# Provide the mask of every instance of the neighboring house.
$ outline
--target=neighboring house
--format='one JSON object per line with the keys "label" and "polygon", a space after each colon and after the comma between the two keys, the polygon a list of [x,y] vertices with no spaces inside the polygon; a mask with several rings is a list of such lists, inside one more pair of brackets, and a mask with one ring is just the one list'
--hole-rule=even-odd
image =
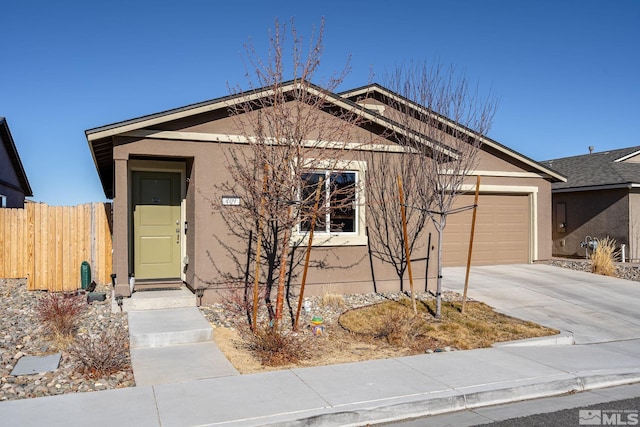
{"label": "neighboring house", "polygon": [[6,120],[4,117],[0,117],[0,208],[24,208],[25,197],[29,196],[33,196],[32,191]]}
{"label": "neighboring house", "polygon": [[[234,245],[222,219],[225,207],[218,211],[212,208],[211,199],[225,196],[216,192],[216,184],[231,180],[222,151],[233,141],[236,148],[242,149],[242,139],[228,108],[244,100],[242,93],[87,130],[86,135],[106,196],[114,201],[113,220],[114,270],[117,283],[116,292],[128,295],[127,276],[133,273],[136,285],[172,280],[185,283],[193,288],[215,289],[221,271],[234,272],[237,267],[227,256],[221,244]],[[470,194],[460,196],[459,205],[472,205],[476,174],[483,175],[474,248],[473,264],[527,263],[551,257],[551,184],[565,180],[560,174],[488,138],[483,138],[477,171],[473,171],[465,188]],[[367,175],[377,173],[357,157],[357,150],[386,150],[397,143],[387,136],[394,124],[389,118],[390,99],[398,96],[377,84],[338,94],[330,94],[327,108],[356,110],[362,119],[357,130],[359,137],[383,142],[366,147],[355,145],[344,153],[344,170],[349,171],[364,189],[358,196],[351,230],[347,233],[335,233],[330,240],[316,234],[313,255],[324,261],[322,268],[310,269],[307,280],[308,293],[372,291],[370,266],[367,254],[366,213],[363,201],[366,196]],[[467,256],[471,211],[449,216],[445,234],[444,260],[446,265],[465,265]],[[142,236],[143,228],[135,213],[154,206],[165,214],[148,213],[156,223],[163,222],[165,231],[158,231],[158,236]],[[374,261],[378,290],[398,290],[398,279],[391,267]],[[425,283],[424,258],[414,269],[414,277]],[[284,83],[285,91],[293,90],[298,84]],[[431,262],[429,277],[435,277],[435,262]],[[327,120],[342,120],[334,115],[327,115]],[[320,90],[311,84],[305,90],[314,91]],[[442,118],[449,126],[455,124]],[[207,291],[205,298],[214,292]]]}
{"label": "neighboring house", "polygon": [[632,261],[640,261],[640,146],[543,161],[546,166],[568,177],[566,182],[557,182],[552,185],[553,213],[553,254],[559,256],[586,256],[586,248],[580,243],[587,243],[587,240],[609,237],[615,239],[619,246],[625,244],[625,259]]}

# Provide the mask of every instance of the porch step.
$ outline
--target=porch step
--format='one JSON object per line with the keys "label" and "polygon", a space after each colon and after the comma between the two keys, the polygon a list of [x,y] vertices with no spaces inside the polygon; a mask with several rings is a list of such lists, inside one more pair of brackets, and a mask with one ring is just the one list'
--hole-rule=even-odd
{"label": "porch step", "polygon": [[213,328],[196,307],[182,308],[160,309],[128,312],[130,343],[131,348],[162,347],[180,344],[185,344],[212,341],[213,337]]}
{"label": "porch step", "polygon": [[[142,291],[134,292],[130,298],[123,298],[122,311],[127,312],[131,311],[152,310],[157,310],[175,308],[196,307],[197,298],[186,286],[179,289],[169,289]],[[112,312],[119,312],[120,309],[112,295]]]}

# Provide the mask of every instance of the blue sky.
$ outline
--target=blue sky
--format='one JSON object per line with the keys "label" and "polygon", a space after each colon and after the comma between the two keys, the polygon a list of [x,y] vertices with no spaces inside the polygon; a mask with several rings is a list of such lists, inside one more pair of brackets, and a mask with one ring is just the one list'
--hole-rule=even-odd
{"label": "blue sky", "polygon": [[218,1],[111,0],[107,2],[5,0],[1,9],[0,116],[6,117],[34,192],[33,200],[59,205],[105,200],[84,134],[84,130],[229,94],[228,84],[244,84],[243,46],[250,37],[258,49],[264,48],[275,18],[286,21],[295,16],[297,30],[305,36],[325,16],[325,47],[321,76],[342,68],[350,54],[352,69],[341,90],[368,84],[371,70],[375,81],[392,68],[411,61],[436,60],[465,70],[468,78],[499,98],[499,106],[489,137],[537,161],[587,153],[591,144],[598,151],[640,145],[637,127],[640,123],[640,0],[567,1],[555,0],[521,1],[499,0],[339,1]]}

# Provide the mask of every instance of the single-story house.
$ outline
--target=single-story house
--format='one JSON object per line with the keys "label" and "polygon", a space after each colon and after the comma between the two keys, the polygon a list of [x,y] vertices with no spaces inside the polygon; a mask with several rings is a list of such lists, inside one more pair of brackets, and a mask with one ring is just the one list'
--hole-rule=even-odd
{"label": "single-story house", "polygon": [[[213,210],[211,200],[226,196],[216,193],[216,184],[232,179],[222,151],[232,146],[242,150],[242,140],[229,109],[247,98],[245,92],[87,130],[86,135],[106,197],[113,200],[113,218],[114,272],[116,276],[116,292],[128,295],[127,276],[133,273],[136,287],[155,282],[164,283],[168,280],[187,284],[191,288],[206,288],[205,302],[215,294],[220,271],[236,269],[232,260],[225,261],[224,239],[229,233],[221,216],[226,208]],[[458,205],[473,204],[476,174],[482,176],[473,261],[475,265],[514,263],[528,263],[551,257],[551,184],[565,180],[559,173],[484,136],[477,169],[472,172]],[[377,173],[356,157],[357,151],[365,149],[374,152],[381,146],[397,145],[388,131],[395,125],[388,110],[399,96],[381,86],[374,84],[337,94],[330,93],[326,98],[327,120],[341,120],[340,116],[328,112],[343,109],[355,111],[362,119],[352,133],[360,138],[384,142],[364,148],[356,144],[344,151],[345,166],[364,189],[355,208],[355,217],[347,233],[335,233],[334,239],[314,239],[313,256],[321,258],[323,267],[310,269],[307,279],[307,292],[372,292],[370,263],[367,255],[366,210],[363,201],[366,196],[367,176]],[[463,266],[466,262],[472,211],[449,216],[444,239],[444,264]],[[398,278],[390,266],[374,260],[373,265],[379,290],[398,290]],[[423,259],[422,267],[414,267],[414,277],[424,283],[427,275]],[[158,212],[147,212],[151,228],[140,219],[141,206]],[[283,91],[300,90],[296,82],[283,83]],[[269,88],[250,92],[256,96],[267,96]],[[435,263],[431,262],[428,277],[436,277]],[[304,90],[320,90],[309,84]]]}
{"label": "single-story house", "polygon": [[0,208],[24,208],[25,197],[33,196],[31,188],[24,168],[21,161],[7,122],[4,117],[0,117]]}
{"label": "single-story house", "polygon": [[624,243],[626,260],[635,262],[640,261],[640,146],[626,148],[543,161],[546,166],[568,177],[566,182],[556,182],[552,184],[553,216],[553,254],[559,256],[587,256],[587,241],[609,237],[615,239],[619,247]]}

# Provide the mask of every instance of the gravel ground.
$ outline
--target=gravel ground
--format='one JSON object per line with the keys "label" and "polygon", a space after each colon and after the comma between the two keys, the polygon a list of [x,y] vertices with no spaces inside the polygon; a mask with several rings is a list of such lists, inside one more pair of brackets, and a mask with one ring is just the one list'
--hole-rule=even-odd
{"label": "gravel ground", "polygon": [[[85,378],[76,371],[76,362],[70,354],[63,350],[60,365],[56,371],[30,375],[12,376],[11,372],[20,358],[26,356],[39,356],[57,353],[56,349],[47,339],[46,330],[37,319],[35,309],[38,298],[42,296],[43,292],[26,290],[26,279],[0,279],[0,364],[0,401],[62,394],[67,393],[93,391],[135,386],[133,371],[129,368],[104,378]],[[122,329],[123,333],[129,333],[126,314],[112,314],[109,300],[102,302],[93,302],[79,318],[78,325],[78,333],[96,334],[108,328]],[[96,291],[110,292],[108,287]]]}
{"label": "gravel ground", "polygon": [[[591,270],[591,261],[584,259],[553,259],[546,262],[550,265],[581,271],[590,272]],[[636,281],[640,281],[640,265],[635,263],[616,263],[616,277]]]}
{"label": "gravel ground", "polygon": [[[330,294],[323,296],[310,296],[303,299],[308,302],[309,312],[301,308],[300,321],[300,327],[310,323],[312,316],[321,316],[325,324],[337,324],[340,314],[348,310],[388,300],[396,300],[407,297],[406,293],[397,292],[377,294],[375,293],[342,295]],[[240,305],[232,302],[225,302],[200,307],[201,313],[216,327],[227,327],[236,328],[242,325],[247,325],[248,321]],[[283,324],[288,325],[292,324],[291,318],[296,314],[298,301],[297,297],[291,299],[291,310],[287,306],[283,315]],[[261,299],[258,320],[258,324],[265,324],[268,318],[267,311]],[[461,295],[455,292],[446,291],[442,293],[443,301],[455,301],[461,299]],[[435,299],[434,294],[421,292],[416,294],[417,300],[424,300]]]}

